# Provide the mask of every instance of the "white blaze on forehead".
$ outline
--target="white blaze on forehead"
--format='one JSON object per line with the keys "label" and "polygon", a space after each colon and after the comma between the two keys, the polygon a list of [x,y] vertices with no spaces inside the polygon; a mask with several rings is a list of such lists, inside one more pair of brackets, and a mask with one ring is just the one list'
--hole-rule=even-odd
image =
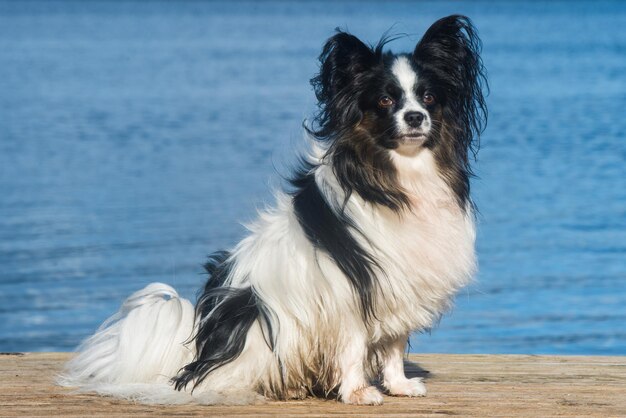
{"label": "white blaze on forehead", "polygon": [[400,132],[407,134],[416,129],[409,127],[404,119],[404,115],[409,112],[422,112],[425,116],[424,120],[419,129],[423,133],[427,133],[431,126],[431,122],[429,113],[421,104],[418,100],[415,93],[415,88],[417,84],[418,77],[406,56],[401,56],[396,58],[391,69],[392,73],[396,78],[404,94],[404,102],[402,107],[395,115],[396,122]]}
{"label": "white blaze on forehead", "polygon": [[411,66],[407,58],[403,56],[399,56],[395,61],[392,67],[392,72],[398,81],[406,96],[407,100],[415,99],[414,88],[417,82],[417,75]]}

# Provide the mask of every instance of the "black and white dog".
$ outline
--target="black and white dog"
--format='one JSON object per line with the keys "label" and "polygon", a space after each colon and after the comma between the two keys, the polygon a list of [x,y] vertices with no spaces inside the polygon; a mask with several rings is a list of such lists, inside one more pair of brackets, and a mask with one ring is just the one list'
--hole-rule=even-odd
{"label": "black and white dog", "polygon": [[231,250],[212,254],[206,268],[210,277],[195,307],[167,285],[155,283],[136,293],[79,348],[80,353],[68,364],[60,383],[110,395],[160,403],[198,402],[203,403],[248,402],[262,395],[271,399],[303,398],[310,394],[334,394],[346,404],[382,404],[383,395],[370,381],[380,375],[389,395],[422,396],[427,392],[421,379],[406,379],[403,369],[403,355],[410,331],[429,329],[450,306],[454,294],[469,282],[476,268],[474,216],[470,193],[470,154],[487,118],[483,90],[486,86],[478,37],[469,19],[459,15],[443,18],[431,26],[410,55],[383,52],[386,39],[371,48],[349,33],[339,31],[326,42],[320,57],[320,73],[311,81],[320,105],[315,124],[307,130],[313,145],[287,192],[278,193],[275,207],[261,214],[247,237]]}

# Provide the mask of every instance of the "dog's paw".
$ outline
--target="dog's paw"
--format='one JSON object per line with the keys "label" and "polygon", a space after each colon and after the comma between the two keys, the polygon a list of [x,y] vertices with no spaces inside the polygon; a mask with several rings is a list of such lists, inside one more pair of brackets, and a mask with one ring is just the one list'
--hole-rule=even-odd
{"label": "dog's paw", "polygon": [[381,405],[383,402],[383,396],[377,388],[373,386],[369,386],[354,391],[342,398],[343,402],[348,404],[363,405]]}
{"label": "dog's paw", "polygon": [[289,390],[288,388],[286,395],[286,399],[291,400],[302,400],[306,398],[307,398],[307,391],[303,388],[290,388]]}
{"label": "dog's paw", "polygon": [[416,397],[425,396],[427,392],[426,388],[421,378],[413,378],[411,379],[404,379],[393,383],[385,384],[388,390],[390,395],[397,396],[401,396]]}

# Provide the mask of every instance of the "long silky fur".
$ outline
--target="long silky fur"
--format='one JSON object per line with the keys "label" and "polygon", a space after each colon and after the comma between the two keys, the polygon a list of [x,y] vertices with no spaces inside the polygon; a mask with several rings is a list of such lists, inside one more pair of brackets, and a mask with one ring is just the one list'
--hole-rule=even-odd
{"label": "long silky fur", "polygon": [[[320,105],[315,126],[307,129],[313,143],[304,163],[291,180],[290,192],[277,192],[275,206],[261,212],[257,221],[248,226],[249,235],[231,250],[214,254],[206,265],[209,278],[192,315],[187,314],[158,319],[159,313],[189,312],[190,304],[168,287],[152,285],[138,293],[92,337],[85,342],[78,357],[69,364],[62,383],[120,397],[163,403],[191,402],[232,403],[234,399],[254,402],[259,394],[271,399],[302,398],[311,394],[335,394],[345,402],[374,404],[383,401],[376,389],[364,387],[386,366],[394,376],[385,376],[384,383],[390,391],[415,397],[425,393],[421,382],[407,380],[397,369],[409,332],[431,328],[451,305],[454,294],[470,281],[475,269],[473,208],[469,195],[470,153],[486,121],[486,105],[481,91],[487,86],[480,56],[480,42],[470,21],[462,16],[451,16],[437,21],[426,33],[410,57],[420,74],[440,89],[442,102],[434,117],[433,134],[414,157],[396,153],[371,115],[363,111],[364,92],[377,82],[396,56],[382,52],[386,39],[369,48],[352,35],[340,31],[328,40],[320,56],[320,73],[311,81]],[[161,322],[181,328],[173,337],[159,328]],[[159,358],[143,363],[142,356],[160,347]],[[153,336],[146,335],[145,323],[161,331]]]}
{"label": "long silky fur", "polygon": [[464,16],[455,15],[437,21],[430,27],[416,47],[413,54],[417,61],[420,74],[435,80],[448,95],[443,117],[445,122],[439,127],[441,136],[447,139],[440,141],[433,151],[447,181],[462,205],[469,200],[470,188],[469,178],[473,175],[470,164],[469,151],[476,155],[479,148],[477,139],[487,123],[487,107],[482,91],[488,88],[485,71],[480,54],[482,45],[470,20]]}
{"label": "long silky fur", "polygon": [[213,254],[205,265],[209,278],[203,292],[196,306],[196,318],[200,319],[194,339],[196,347],[196,359],[184,367],[173,380],[175,384],[175,389],[182,390],[193,380],[196,385],[201,383],[211,371],[235,359],[243,349],[246,335],[259,314],[255,296],[250,287],[234,288],[226,286],[232,262],[228,260],[229,252],[222,251]]}
{"label": "long silky fur", "polygon": [[331,257],[350,282],[358,297],[364,320],[369,320],[374,313],[373,300],[372,296],[376,291],[375,287],[377,283],[374,270],[378,267],[376,261],[355,239],[354,234],[363,235],[349,217],[341,211],[333,211],[333,206],[337,206],[337,202],[330,203],[316,184],[314,167],[303,160],[302,167],[291,180],[291,184],[296,188],[293,194],[293,201],[294,211],[306,236],[316,249],[323,251]]}

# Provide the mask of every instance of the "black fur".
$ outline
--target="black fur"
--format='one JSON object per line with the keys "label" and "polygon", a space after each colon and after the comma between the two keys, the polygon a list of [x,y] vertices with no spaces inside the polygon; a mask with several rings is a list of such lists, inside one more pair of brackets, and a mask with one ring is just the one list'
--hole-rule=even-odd
{"label": "black fur", "polygon": [[295,188],[293,195],[293,206],[298,219],[307,237],[315,247],[327,253],[346,276],[350,282],[360,302],[363,315],[366,320],[370,318],[374,310],[373,299],[374,289],[376,285],[373,269],[376,265],[376,261],[368,253],[354,238],[353,234],[359,233],[357,228],[346,216],[333,210],[320,191],[311,170],[305,167],[290,182]]}
{"label": "black fur", "polygon": [[437,85],[439,89],[445,91],[447,120],[452,126],[460,154],[465,156],[464,161],[467,161],[467,149],[478,152],[478,144],[474,144],[473,139],[479,136],[487,123],[487,106],[481,89],[488,89],[484,66],[479,54],[482,48],[481,42],[470,19],[464,16],[454,15],[439,19],[429,28],[415,48],[413,55],[419,74]]}
{"label": "black fur", "polygon": [[250,287],[242,288],[225,287],[224,283],[229,276],[232,266],[228,259],[229,253],[224,251],[213,254],[210,258],[205,267],[210,276],[196,307],[196,321],[200,321],[200,325],[194,337],[197,355],[193,362],[185,366],[173,380],[176,390],[183,390],[190,382],[195,386],[202,382],[212,371],[234,360],[240,355],[244,348],[247,334],[254,321],[260,316],[261,312],[256,296]]}

